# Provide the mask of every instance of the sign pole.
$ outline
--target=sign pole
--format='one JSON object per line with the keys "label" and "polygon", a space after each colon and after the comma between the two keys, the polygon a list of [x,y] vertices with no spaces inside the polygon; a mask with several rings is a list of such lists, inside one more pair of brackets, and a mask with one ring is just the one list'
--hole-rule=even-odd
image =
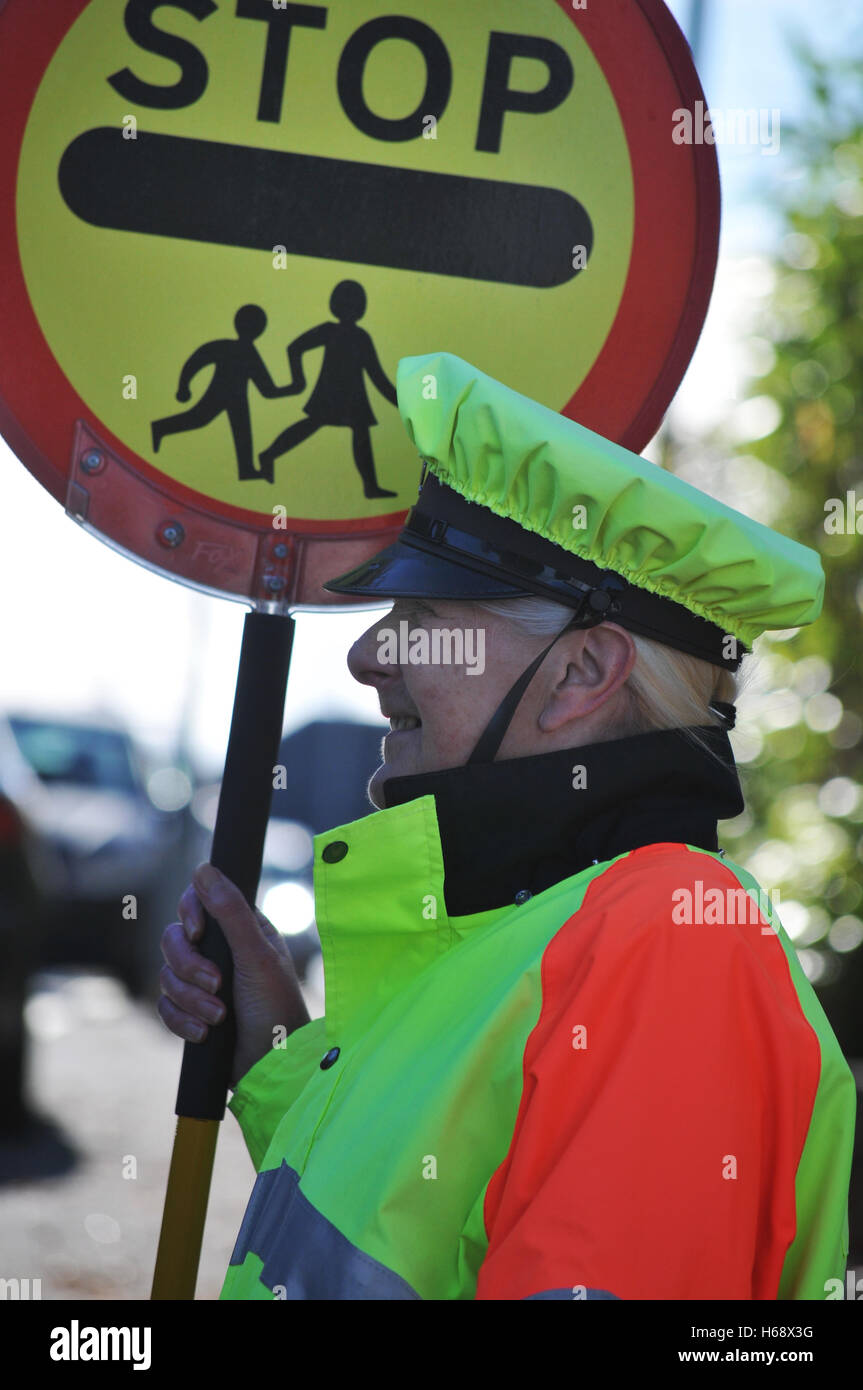
{"label": "sign pole", "polygon": [[[245,619],[230,733],[210,861],[238,887],[251,907],[255,904],[273,788],[273,770],[277,760],[295,623],[291,615],[251,611]],[[236,1026],[232,1003],[233,960],[221,929],[208,913],[198,949],[219,968],[222,982],[218,995],[227,1009],[226,1019],[200,1043],[186,1042],[175,1110],[178,1117],[151,1296],[155,1300],[192,1300],[194,1295],[219,1122],[223,1119],[236,1039]]]}

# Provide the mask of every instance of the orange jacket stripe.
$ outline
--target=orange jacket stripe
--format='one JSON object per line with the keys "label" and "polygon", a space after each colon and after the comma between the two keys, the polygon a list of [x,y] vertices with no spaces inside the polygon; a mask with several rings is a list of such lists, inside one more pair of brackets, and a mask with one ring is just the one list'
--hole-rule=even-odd
{"label": "orange jacket stripe", "polygon": [[809,1128],[821,1075],[820,1041],[803,1012],[781,939],[757,909],[746,923],[674,920],[681,889],[720,890],[730,907],[742,882],[715,856],[660,843],[627,854],[591,883],[580,910],[552,937],[542,959],[542,1010],[525,1046],[522,1095],[509,1153],[488,1184],[484,1211],[489,1247],[478,1278],[477,1299],[520,1299],[552,1289],[603,1289],[623,1299],[775,1299],[786,1254],[796,1234],[795,1176]]}

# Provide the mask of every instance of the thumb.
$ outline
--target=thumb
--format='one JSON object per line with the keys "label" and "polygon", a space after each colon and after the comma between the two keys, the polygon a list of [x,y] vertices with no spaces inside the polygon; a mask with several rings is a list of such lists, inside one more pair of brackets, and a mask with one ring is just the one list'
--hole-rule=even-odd
{"label": "thumb", "polygon": [[236,963],[252,959],[258,954],[263,943],[263,936],[256,916],[235,884],[211,864],[205,863],[198,866],[192,876],[195,889],[204,907],[220,926]]}

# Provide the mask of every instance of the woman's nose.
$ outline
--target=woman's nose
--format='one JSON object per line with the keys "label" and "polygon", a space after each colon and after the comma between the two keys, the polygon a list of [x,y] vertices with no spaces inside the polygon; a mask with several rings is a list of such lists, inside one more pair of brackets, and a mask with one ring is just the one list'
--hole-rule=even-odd
{"label": "woman's nose", "polygon": [[381,628],[391,623],[391,614],[386,614],[379,619],[363,633],[351,647],[348,654],[347,663],[350,674],[360,683],[378,687],[385,681],[398,673],[399,668],[391,663],[381,661],[379,655],[381,648],[379,633]]}

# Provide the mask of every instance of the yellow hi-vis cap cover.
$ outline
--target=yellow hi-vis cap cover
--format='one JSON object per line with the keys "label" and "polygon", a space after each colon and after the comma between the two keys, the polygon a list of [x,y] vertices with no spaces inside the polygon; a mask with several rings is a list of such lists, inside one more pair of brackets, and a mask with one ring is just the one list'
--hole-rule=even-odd
{"label": "yellow hi-vis cap cover", "polygon": [[737,638],[747,647],[764,632],[811,624],[822,611],[824,576],[819,553],[743,515],[654,464],[498,382],[456,356],[441,352],[401,359],[397,375],[398,406],[408,432],[431,473],[466,499],[655,595],[671,600]]}

